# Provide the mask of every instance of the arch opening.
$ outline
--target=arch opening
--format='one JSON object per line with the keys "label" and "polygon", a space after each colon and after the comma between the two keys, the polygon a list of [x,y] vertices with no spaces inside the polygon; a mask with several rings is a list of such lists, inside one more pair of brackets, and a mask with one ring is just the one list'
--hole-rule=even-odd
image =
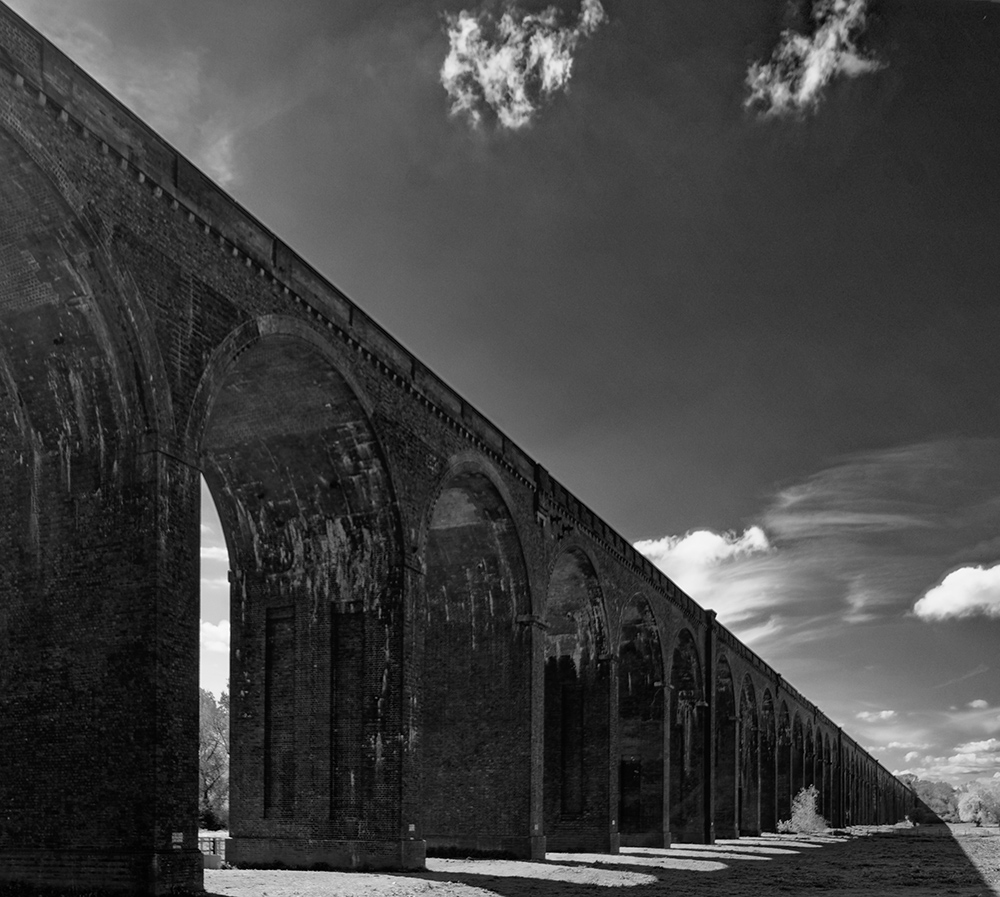
{"label": "arch opening", "polygon": [[823,787],[822,792],[823,814],[832,824],[836,816],[836,811],[833,798],[834,791],[835,771],[834,759],[831,752],[831,740],[828,734],[823,734]]}
{"label": "arch opening", "polygon": [[618,674],[620,753],[619,782],[619,821],[622,845],[664,847],[664,670],[658,630],[649,605],[642,597],[635,597],[623,613]]}
{"label": "arch opening", "polygon": [[207,483],[200,477],[200,649],[199,674],[200,698],[199,775],[199,829],[228,830],[229,816],[230,725],[229,720],[230,636],[230,564],[220,519]]}
{"label": "arch opening", "polygon": [[760,729],[754,688],[750,678],[746,677],[741,691],[739,715],[740,739],[739,756],[739,835],[758,835],[761,831],[761,781],[760,758]]}
{"label": "arch opening", "polygon": [[716,665],[715,684],[715,784],[714,823],[716,836],[723,838],[737,838],[739,833],[738,800],[739,770],[739,739],[736,695],[731,668],[725,657],[720,657]]}
{"label": "arch opening", "polygon": [[797,710],[793,717],[792,726],[791,769],[791,779],[790,798],[794,798],[805,786],[805,739],[802,719]]}
{"label": "arch opening", "polygon": [[610,750],[612,703],[617,703],[617,695],[612,689],[612,673],[607,660],[607,645],[602,594],[597,575],[589,558],[580,549],[568,549],[559,556],[550,575],[545,614],[544,749],[544,818],[548,849],[558,850],[607,850],[612,844],[612,823],[618,807],[612,808]]}
{"label": "arch opening", "polygon": [[705,728],[707,704],[704,698],[703,683],[697,646],[691,633],[685,629],[680,632],[672,654],[669,691],[670,696],[669,727],[670,804],[669,809],[671,837],[683,842],[703,842],[706,838],[705,797]]}
{"label": "arch opening", "polygon": [[530,856],[531,720],[531,636],[523,621],[531,606],[525,563],[512,516],[492,481],[480,472],[465,472],[452,477],[437,497],[431,513],[426,542],[425,612],[420,623],[423,631],[421,736],[422,828],[429,852],[448,853],[463,849]]}
{"label": "arch opening", "polygon": [[218,512],[230,559],[231,705],[230,829],[236,862],[302,864],[293,842],[311,840],[313,862],[353,865],[348,841],[399,839],[398,791],[401,774],[401,693],[402,589],[399,523],[387,467],[373,428],[354,390],[316,346],[291,335],[271,335],[252,344],[238,355],[216,384],[200,448],[202,471]]}
{"label": "arch opening", "polygon": [[793,748],[792,729],[787,704],[782,700],[778,717],[776,736],[776,814],[778,822],[790,819],[792,790],[794,785],[792,771],[793,767],[792,756]]}
{"label": "arch opening", "polygon": [[762,831],[774,833],[777,829],[777,791],[778,793],[776,722],[773,698],[769,689],[764,689],[761,706],[760,747],[760,826]]}

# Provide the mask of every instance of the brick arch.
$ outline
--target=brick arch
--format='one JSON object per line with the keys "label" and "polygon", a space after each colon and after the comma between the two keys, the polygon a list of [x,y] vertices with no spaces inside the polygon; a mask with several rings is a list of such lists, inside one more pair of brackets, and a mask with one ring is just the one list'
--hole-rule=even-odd
{"label": "brick arch", "polygon": [[85,198],[66,174],[61,163],[41,139],[22,126],[11,113],[0,108],[0,170],[17,172],[15,176],[4,175],[4,186],[16,188],[21,201],[31,207],[18,211],[10,207],[9,196],[0,202],[3,220],[14,224],[8,234],[24,238],[31,219],[41,212],[42,227],[33,229],[36,246],[42,251],[33,288],[18,280],[17,268],[32,252],[30,245],[22,245],[19,258],[4,258],[14,291],[41,300],[38,288],[46,272],[65,283],[54,291],[66,298],[65,287],[78,287],[77,294],[60,310],[68,327],[52,330],[64,338],[60,346],[68,346],[74,328],[72,320],[84,316],[105,351],[122,415],[137,414],[136,424],[163,437],[174,430],[174,414],[163,359],[156,337],[156,324],[148,314],[135,273],[120,255],[113,228],[103,219],[92,201]]}
{"label": "brick arch", "polygon": [[776,802],[778,790],[777,769],[777,723],[774,702],[770,688],[765,687],[761,700],[760,749],[760,823],[762,831],[772,832],[776,831],[777,821],[777,807]]}
{"label": "brick arch", "polygon": [[622,845],[664,847],[664,771],[665,670],[658,626],[652,609],[646,598],[637,593],[622,611],[618,655],[618,697],[620,753],[619,780],[619,825]]}
{"label": "brick arch", "polygon": [[832,822],[836,817],[836,809],[834,805],[835,781],[836,772],[831,739],[829,733],[824,733],[823,737],[824,753],[823,799],[823,811],[826,817]]}
{"label": "brick arch", "polygon": [[800,713],[796,710],[792,718],[791,739],[791,781],[790,794],[793,799],[806,784],[804,780],[805,772],[804,768],[805,744],[804,724]]}
{"label": "brick arch", "polygon": [[738,837],[739,826],[738,813],[738,780],[737,769],[739,745],[737,684],[734,680],[732,668],[726,655],[722,652],[716,661],[714,682],[715,764],[715,791],[714,814],[715,833],[718,837],[729,838]]}
{"label": "brick arch", "polygon": [[761,816],[761,719],[756,697],[756,692],[751,678],[748,673],[744,677],[740,695],[739,714],[738,800],[739,834],[758,835],[762,831]]}
{"label": "brick arch", "polygon": [[530,856],[529,812],[531,797],[531,600],[526,567],[515,523],[498,477],[484,461],[468,455],[453,460],[435,491],[424,525],[422,606],[417,616],[422,692],[418,716],[422,796],[422,833],[431,852],[462,850],[509,851]]}
{"label": "brick arch", "polygon": [[691,631],[685,627],[678,632],[670,652],[668,733],[670,773],[669,782],[669,815],[671,836],[679,841],[701,842],[706,839],[707,822],[705,812],[705,762],[704,739],[708,704],[705,699],[702,663],[697,643]]}
{"label": "brick arch", "polygon": [[787,701],[782,700],[778,712],[776,735],[776,812],[777,822],[791,819],[791,800],[794,795],[793,758],[794,745],[792,736],[793,728]]}
{"label": "brick arch", "polygon": [[[324,341],[304,326],[266,317],[236,333],[206,371],[197,395],[199,415],[188,422],[199,464],[214,499],[229,548],[231,568],[232,699],[231,828],[235,854],[245,861],[266,863],[288,834],[308,831],[319,857],[336,854],[338,842],[357,838],[362,831],[374,840],[390,840],[398,829],[398,807],[392,798],[401,776],[402,747],[391,734],[398,730],[401,708],[399,645],[403,628],[402,534],[393,483],[381,444],[359,394],[337,364]],[[312,762],[300,762],[308,749]]]}
{"label": "brick arch", "polygon": [[816,756],[814,732],[814,728],[807,719],[804,724],[803,787],[808,787],[816,784]]}
{"label": "brick arch", "polygon": [[617,794],[611,791],[610,736],[613,704],[618,703],[608,653],[607,622],[602,587],[591,555],[581,545],[568,545],[557,556],[551,566],[545,604],[544,767],[544,816],[548,848],[557,850],[607,849],[610,844],[611,821],[617,814]]}

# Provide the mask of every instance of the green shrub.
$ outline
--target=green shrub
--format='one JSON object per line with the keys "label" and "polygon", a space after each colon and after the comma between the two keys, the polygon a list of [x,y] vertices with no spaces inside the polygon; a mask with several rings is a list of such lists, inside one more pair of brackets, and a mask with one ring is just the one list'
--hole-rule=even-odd
{"label": "green shrub", "polygon": [[793,800],[791,810],[791,819],[780,821],[777,826],[778,833],[814,833],[826,830],[829,826],[828,822],[817,812],[818,793],[816,787],[811,785],[800,791]]}

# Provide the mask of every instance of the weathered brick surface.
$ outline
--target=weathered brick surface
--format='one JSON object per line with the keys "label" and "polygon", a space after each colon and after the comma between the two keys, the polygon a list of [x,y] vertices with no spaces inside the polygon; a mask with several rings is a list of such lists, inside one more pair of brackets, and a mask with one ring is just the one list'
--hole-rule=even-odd
{"label": "weathered brick surface", "polygon": [[150,893],[200,887],[196,820],[199,473],[209,481],[226,533],[232,568],[232,854],[245,864],[419,867],[426,848],[539,856],[546,848],[616,851],[620,843],[667,843],[774,826],[796,788],[815,781],[835,822],[874,822],[901,813],[909,796],[871,757],[549,475],[288,248],[0,4],[0,706],[0,879],[86,884]]}

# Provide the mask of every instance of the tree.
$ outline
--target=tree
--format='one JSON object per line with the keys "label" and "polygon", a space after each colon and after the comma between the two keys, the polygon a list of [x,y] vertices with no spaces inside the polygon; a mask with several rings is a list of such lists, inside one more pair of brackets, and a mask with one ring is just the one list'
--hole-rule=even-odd
{"label": "tree", "polygon": [[901,779],[912,787],[918,799],[917,805],[909,815],[912,821],[924,824],[935,822],[955,822],[959,820],[958,805],[958,794],[955,788],[946,782],[923,780],[911,775],[902,775]]}
{"label": "tree", "polygon": [[966,791],[960,795],[958,803],[958,810],[961,821],[966,822],[974,822],[977,827],[986,824],[1000,824],[1000,781],[970,783]]}
{"label": "tree", "polygon": [[228,824],[229,766],[229,693],[223,692],[218,703],[211,692],[200,689],[200,702],[199,776],[200,780],[199,807],[200,825],[207,829],[225,828]]}

